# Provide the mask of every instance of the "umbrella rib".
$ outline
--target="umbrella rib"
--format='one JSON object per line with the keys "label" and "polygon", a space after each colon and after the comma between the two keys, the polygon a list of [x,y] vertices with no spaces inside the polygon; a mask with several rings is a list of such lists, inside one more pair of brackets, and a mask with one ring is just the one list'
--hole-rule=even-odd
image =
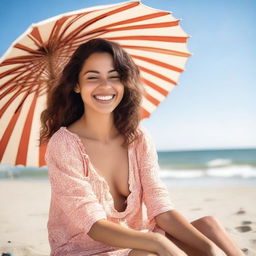
{"label": "umbrella rib", "polygon": [[67,17],[63,17],[55,22],[54,26],[49,37],[48,42],[49,47],[53,47],[53,45],[59,42],[61,38],[61,35],[59,34],[61,29],[63,25],[70,16],[65,16]]}
{"label": "umbrella rib", "polygon": [[94,38],[104,35],[104,34],[108,32],[106,31],[100,31],[102,32],[98,32],[97,31],[98,35],[92,34],[92,35],[89,33],[86,34],[87,38],[82,37],[84,38],[78,37],[80,38],[73,39],[72,47],[71,48],[73,47],[74,48],[78,47],[80,44],[85,42],[86,39],[86,41],[91,39]]}
{"label": "umbrella rib", "polygon": [[[3,85],[1,85],[0,89],[2,90],[7,86],[11,85],[12,84],[18,79],[19,79],[19,81],[23,78],[25,77],[26,73],[26,72],[30,72],[31,71],[27,69],[23,72],[25,72],[25,74],[20,72],[23,70],[24,70],[24,66],[20,66],[16,69],[9,70],[13,72],[9,72],[6,74],[6,72],[5,72],[1,74],[0,73],[0,78],[3,77],[4,77],[4,75],[8,75],[12,73],[14,74],[18,72],[16,71],[19,71],[18,75],[5,82]],[[17,84],[14,85],[17,86]]]}
{"label": "umbrella rib", "polygon": [[[15,72],[19,70],[24,67],[19,67],[21,66],[17,67],[16,67],[1,73],[0,76],[0,78],[2,78],[9,75],[13,73],[17,73]],[[0,89],[2,89],[3,88],[5,84],[1,85]]]}
{"label": "umbrella rib", "polygon": [[138,35],[136,36],[128,36],[112,37],[108,37],[105,39],[112,40],[138,40],[155,41],[171,42],[176,43],[186,43],[187,39],[189,38],[188,36],[184,37],[166,36],[142,36]]}
{"label": "umbrella rib", "polygon": [[177,26],[179,23],[178,19],[177,21],[170,22],[154,23],[147,24],[135,25],[123,27],[115,28],[106,28],[106,31],[111,32],[127,30],[145,29],[159,28],[168,27]]}
{"label": "umbrella rib", "polygon": [[154,76],[161,79],[166,81],[174,85],[178,85],[176,84],[178,83],[168,77],[165,76],[159,73],[152,70],[146,68],[142,66],[138,65],[139,69],[142,70],[142,71]]}
{"label": "umbrella rib", "polygon": [[[76,36],[83,30],[90,25],[105,17],[108,17],[113,15],[117,13],[120,13],[128,9],[134,8],[135,7],[141,3],[138,2],[133,2],[126,5],[113,10],[109,11],[94,18],[78,27],[71,33],[66,37],[62,39],[64,39],[66,43],[70,41],[70,40]],[[69,22],[71,22],[63,32],[63,34],[65,30],[75,22],[71,21]]]}
{"label": "umbrella rib", "polygon": [[[39,60],[46,56],[41,55],[31,57],[33,56],[30,56],[24,55],[19,57],[13,58],[11,58],[7,60],[0,64],[0,68],[2,66],[6,66],[16,64],[21,64],[22,66],[15,67],[14,69],[11,70],[15,71],[15,68],[18,70],[18,69],[23,68],[26,64],[31,63],[39,62]],[[9,74],[6,72],[2,72],[4,73],[0,73],[0,78]]]}
{"label": "umbrella rib", "polygon": [[148,20],[164,16],[168,15],[171,13],[162,11],[160,12],[154,13],[140,16],[133,18],[127,19],[113,23],[109,24],[105,26],[102,26],[102,28],[103,28],[107,27],[106,28],[120,25],[132,23],[140,21]]}
{"label": "umbrella rib", "polygon": [[[38,54],[39,56],[43,54],[39,51],[41,50],[36,49],[38,50],[35,50],[22,44],[18,43],[14,45],[14,48],[16,48],[27,52],[31,54]],[[22,56],[18,57],[19,58]]]}
{"label": "umbrella rib", "polygon": [[[0,78],[10,74],[13,73],[17,73],[15,72],[19,71],[18,75],[12,78],[6,82],[2,85],[1,85],[0,89],[3,90],[6,86],[10,85],[19,79],[19,81],[22,81],[27,75],[29,79],[32,76],[28,76],[29,74],[33,75],[33,71],[36,71],[44,68],[44,65],[41,63],[37,63],[39,64],[34,64],[34,65],[28,68],[25,68],[25,66],[20,66],[14,69],[10,70],[9,71],[8,73],[4,72],[5,73],[0,74]],[[36,68],[39,67],[40,67],[40,69]],[[23,69],[23,73],[22,71]]]}
{"label": "umbrella rib", "polygon": [[165,96],[167,96],[169,92],[161,87],[160,87],[154,83],[143,77],[142,78],[141,80],[146,84],[157,91],[161,94]]}
{"label": "umbrella rib", "polygon": [[155,98],[151,95],[149,93],[145,93],[147,94],[143,96],[146,98],[150,101],[150,102],[156,106],[157,106],[161,103],[160,102],[159,100]]}
{"label": "umbrella rib", "polygon": [[109,32],[113,32],[129,30],[144,29],[161,28],[176,26],[178,25],[179,21],[177,20],[178,21],[169,22],[155,23],[147,24],[135,25],[123,27],[113,28],[101,27],[103,28],[98,28],[89,32],[82,34],[79,36],[82,37],[86,35],[98,32],[106,33]]}
{"label": "umbrella rib", "polygon": [[184,70],[175,66],[168,64],[164,62],[159,61],[155,59],[153,59],[146,57],[135,55],[131,54],[131,55],[133,58],[141,60],[152,64],[160,66],[165,68],[170,69],[176,72],[179,72],[180,73],[184,71]]}
{"label": "umbrella rib", "polygon": [[[22,62],[17,62],[17,59],[19,58],[12,58],[7,61],[4,61],[1,65],[0,63],[0,67],[2,66],[6,66],[16,64],[22,64],[22,67],[21,65],[8,70],[1,73],[0,74],[0,78],[2,78],[12,73],[16,73],[18,71],[24,69],[25,64],[29,63],[29,62],[31,63],[36,60],[36,58],[34,59],[27,59],[26,61]],[[22,60],[22,56],[21,58],[18,59]],[[26,58],[26,56],[23,57]]]}
{"label": "umbrella rib", "polygon": [[[18,95],[27,90],[28,94],[33,90],[33,82],[31,82],[32,83],[32,87],[30,87],[28,91],[26,88],[27,87],[22,87],[22,85],[21,86],[19,90],[10,98],[2,108],[0,111],[0,117],[3,115],[7,108],[13,101]],[[15,79],[18,78],[19,78],[20,83],[23,84],[28,84],[28,80],[32,77],[35,72],[30,72],[28,75],[23,73],[22,75],[24,76],[20,77],[19,76],[21,75],[16,76]],[[21,107],[25,100],[27,96],[25,96],[21,101],[17,108],[16,108],[15,112],[17,112],[20,107]],[[15,84],[11,87],[9,87],[8,92],[14,91],[13,90],[13,88],[17,87],[17,84]],[[4,97],[6,93],[5,91],[1,96],[2,97]],[[34,71],[35,68],[33,66],[32,71]],[[41,71],[42,72],[38,74],[40,75],[43,71]],[[43,69],[42,67],[41,70]],[[40,71],[40,69],[38,70]],[[28,70],[27,72],[29,72]],[[25,78],[27,79],[24,79]]]}
{"label": "umbrella rib", "polygon": [[148,118],[150,117],[151,113],[148,111],[142,106],[140,111],[140,115],[141,119]]}
{"label": "umbrella rib", "polygon": [[[6,148],[13,132],[15,126],[20,115],[21,111],[21,105],[20,103],[9,123],[5,131],[0,143],[0,161],[2,161],[3,155]],[[20,162],[19,158],[19,154],[23,152],[20,151],[25,149],[24,148],[24,146],[21,150],[19,149],[19,153],[17,158],[16,159],[15,165],[24,163],[25,166],[25,162]],[[27,92],[24,96],[22,102],[26,99],[30,92],[28,90]],[[18,93],[19,94],[21,90],[21,88],[16,94]],[[19,144],[19,148],[20,148],[21,144]],[[14,97],[13,95],[12,99]],[[17,160],[18,157],[18,162]]]}
{"label": "umbrella rib", "polygon": [[[164,27],[177,26],[175,25],[179,24],[179,20],[168,22],[155,23],[149,24],[133,25],[124,27],[116,28],[112,28],[112,27],[120,25],[142,21],[154,18],[163,16],[169,14],[168,12],[158,12],[160,13],[155,13],[141,16],[134,18],[128,19],[126,20],[113,23],[103,26],[100,27],[90,31],[89,33],[93,33],[95,32],[104,30],[109,31],[129,30],[132,29],[150,28],[159,27]],[[161,26],[159,25],[162,24]]]}
{"label": "umbrella rib", "polygon": [[19,109],[12,117],[10,122],[9,122],[7,127],[1,139],[0,144],[0,162],[2,162],[2,160],[5,150],[7,146],[16,123],[21,111],[21,109]]}
{"label": "umbrella rib", "polygon": [[16,159],[16,165],[19,164],[27,165],[26,164],[26,160],[28,151],[28,147],[29,137],[31,133],[32,122],[35,109],[36,102],[38,95],[39,84],[35,93],[29,109],[28,115],[26,117],[25,126],[24,124],[23,129],[21,139],[19,143],[18,151]]}
{"label": "umbrella rib", "polygon": [[[4,113],[9,106],[14,100],[21,92],[22,88],[19,88],[18,91],[16,91],[12,97],[6,102],[0,110],[0,119]],[[15,89],[14,85],[13,87],[10,87],[8,91],[8,93],[14,91],[14,87]]]}
{"label": "umbrella rib", "polygon": [[33,28],[30,34],[28,34],[28,36],[39,48],[45,45],[44,44],[44,43],[40,34],[38,27],[33,27]]}
{"label": "umbrella rib", "polygon": [[125,48],[139,50],[143,50],[149,52],[153,52],[165,54],[171,55],[173,56],[186,57],[186,58],[191,56],[191,54],[189,53],[183,52],[172,50],[160,48],[152,47],[132,45],[125,45],[121,44],[122,47]]}
{"label": "umbrella rib", "polygon": [[45,155],[47,146],[47,142],[46,144],[42,145],[39,146],[39,167],[46,165],[45,160]]}

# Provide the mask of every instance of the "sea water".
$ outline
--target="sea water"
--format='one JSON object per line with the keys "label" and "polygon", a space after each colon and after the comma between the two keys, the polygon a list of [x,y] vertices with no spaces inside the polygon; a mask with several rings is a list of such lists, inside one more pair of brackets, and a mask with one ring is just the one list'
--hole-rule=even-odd
{"label": "sea water", "polygon": [[229,185],[256,185],[256,149],[224,149],[220,150],[204,150],[182,151],[166,151],[158,152],[158,156],[160,168],[160,176],[169,186],[186,185],[192,186]]}
{"label": "sea water", "polygon": [[[164,183],[170,186],[215,186],[222,185],[226,186],[231,185],[245,186],[250,185],[256,186],[256,149],[223,149],[221,150],[199,150],[177,151],[158,151],[159,174]],[[18,166],[14,167],[6,164],[0,164],[0,178],[27,179],[47,179],[47,167],[38,168]]]}

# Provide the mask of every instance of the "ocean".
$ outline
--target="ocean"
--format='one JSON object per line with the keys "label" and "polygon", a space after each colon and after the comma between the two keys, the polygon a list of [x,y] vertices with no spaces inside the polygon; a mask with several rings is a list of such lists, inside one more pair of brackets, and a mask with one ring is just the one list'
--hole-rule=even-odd
{"label": "ocean", "polygon": [[256,185],[256,149],[222,149],[220,150],[204,150],[182,151],[163,151],[158,152],[158,157],[160,168],[160,177],[168,186],[208,186],[215,185],[213,186],[242,185]]}
{"label": "ocean", "polygon": [[[176,151],[158,151],[158,160],[160,168],[160,177],[163,182],[170,187],[185,186],[251,186],[256,186],[256,149],[223,149],[221,150],[198,150]],[[38,168],[18,166],[16,167],[4,164],[0,164],[0,179],[12,178],[15,179],[47,179],[47,167]]]}

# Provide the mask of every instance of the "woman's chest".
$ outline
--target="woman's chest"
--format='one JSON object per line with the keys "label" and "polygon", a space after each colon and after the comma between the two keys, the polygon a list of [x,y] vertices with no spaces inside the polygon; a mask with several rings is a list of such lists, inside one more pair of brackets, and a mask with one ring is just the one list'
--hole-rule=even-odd
{"label": "woman's chest", "polygon": [[96,175],[98,175],[105,179],[109,188],[109,192],[110,192],[112,196],[114,201],[115,207],[118,211],[122,211],[126,206],[126,199],[130,193],[129,188],[129,155],[128,148],[124,148],[117,145],[99,146],[86,143],[86,150],[89,156],[91,167],[96,171]]}

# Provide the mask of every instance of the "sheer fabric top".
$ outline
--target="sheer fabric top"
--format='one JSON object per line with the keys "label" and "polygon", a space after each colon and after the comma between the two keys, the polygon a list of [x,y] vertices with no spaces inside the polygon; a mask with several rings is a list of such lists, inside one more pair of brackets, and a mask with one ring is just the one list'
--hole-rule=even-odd
{"label": "sheer fabric top", "polygon": [[66,127],[62,127],[52,135],[48,143],[45,158],[48,168],[48,173],[51,185],[51,202],[49,211],[48,228],[48,236],[51,249],[51,256],[68,255],[66,256],[107,255],[127,256],[131,249],[114,247],[101,243],[90,238],[87,234],[94,223],[102,218],[136,230],[144,232],[150,231],[164,233],[164,231],[156,227],[155,217],[159,214],[173,209],[174,207],[170,199],[167,187],[164,185],[159,176],[159,169],[157,153],[152,139],[148,131],[144,128],[139,126],[140,137],[128,146],[129,174],[128,180],[130,193],[127,199],[127,207],[123,212],[119,212],[115,209],[113,199],[108,184],[104,178],[98,174],[93,166],[82,142],[78,135],[69,131]]}

